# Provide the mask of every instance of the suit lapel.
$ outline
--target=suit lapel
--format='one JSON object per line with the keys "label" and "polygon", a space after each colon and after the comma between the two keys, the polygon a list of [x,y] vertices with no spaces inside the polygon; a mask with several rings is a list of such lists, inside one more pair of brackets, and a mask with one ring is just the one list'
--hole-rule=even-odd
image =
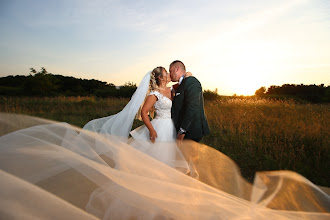
{"label": "suit lapel", "polygon": [[185,82],[185,79],[187,78],[184,78],[178,88],[178,92],[181,93],[182,93]]}

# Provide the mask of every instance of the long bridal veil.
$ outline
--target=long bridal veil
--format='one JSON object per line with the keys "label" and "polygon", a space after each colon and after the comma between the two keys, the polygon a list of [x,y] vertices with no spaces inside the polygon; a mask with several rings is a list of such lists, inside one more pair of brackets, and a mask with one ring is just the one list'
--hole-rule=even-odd
{"label": "long bridal veil", "polygon": [[105,134],[99,134],[74,127],[66,123],[61,123],[25,116],[0,113],[0,144],[0,197],[0,219],[148,219],[330,219],[330,197],[325,191],[297,173],[287,171],[265,172],[257,173],[253,185],[243,179],[237,166],[230,158],[207,146],[193,142],[185,142],[181,149],[186,158],[193,161],[200,176],[198,181],[140,152],[116,137]]}
{"label": "long bridal veil", "polygon": [[84,129],[99,133],[106,134],[111,134],[117,136],[118,138],[121,137],[127,138],[132,127],[134,119],[139,109],[143,103],[149,90],[149,86],[150,78],[151,71],[149,71],[143,78],[136,90],[132,96],[129,102],[124,108],[124,109],[117,114],[93,120],[87,123],[83,128]]}

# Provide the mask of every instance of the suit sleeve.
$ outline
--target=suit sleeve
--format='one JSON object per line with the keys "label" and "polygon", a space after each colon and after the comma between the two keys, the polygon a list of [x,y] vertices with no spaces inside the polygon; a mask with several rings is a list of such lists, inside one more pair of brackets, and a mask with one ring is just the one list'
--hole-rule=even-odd
{"label": "suit sleeve", "polygon": [[202,89],[200,84],[198,80],[194,78],[188,83],[188,81],[185,89],[185,93],[184,102],[185,110],[182,122],[180,127],[184,129],[188,132],[191,126],[192,122],[198,119],[199,115],[199,111],[201,103],[200,102],[200,97],[202,94]]}

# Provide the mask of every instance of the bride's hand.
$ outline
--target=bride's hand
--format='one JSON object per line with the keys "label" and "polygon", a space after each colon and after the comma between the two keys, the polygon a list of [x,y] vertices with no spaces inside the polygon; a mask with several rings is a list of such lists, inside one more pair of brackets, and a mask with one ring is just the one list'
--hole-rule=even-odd
{"label": "bride's hand", "polygon": [[191,72],[186,72],[185,77],[189,77],[193,75],[192,74]]}
{"label": "bride's hand", "polygon": [[149,136],[150,134],[150,140],[153,144],[154,143],[156,138],[157,138],[157,134],[155,130],[151,130]]}

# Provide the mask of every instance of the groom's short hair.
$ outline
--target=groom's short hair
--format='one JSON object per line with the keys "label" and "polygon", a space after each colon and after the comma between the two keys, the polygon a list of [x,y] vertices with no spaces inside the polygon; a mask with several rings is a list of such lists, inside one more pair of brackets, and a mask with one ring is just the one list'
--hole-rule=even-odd
{"label": "groom's short hair", "polygon": [[170,65],[170,66],[175,65],[179,65],[185,72],[186,70],[185,66],[182,61],[178,60],[173,61]]}

